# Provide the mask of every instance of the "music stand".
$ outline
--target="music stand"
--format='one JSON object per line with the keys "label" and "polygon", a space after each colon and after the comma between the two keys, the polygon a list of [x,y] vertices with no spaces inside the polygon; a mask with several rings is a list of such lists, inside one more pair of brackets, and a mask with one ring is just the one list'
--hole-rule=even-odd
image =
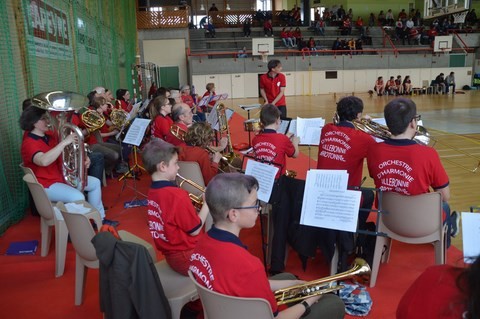
{"label": "music stand", "polygon": [[135,118],[130,126],[124,139],[123,143],[133,145],[134,163],[127,172],[120,177],[118,181],[124,180],[124,183],[122,187],[122,193],[127,185],[127,177],[133,177],[133,187],[128,185],[135,192],[135,196],[130,203],[134,202],[137,198],[138,193],[139,194],[146,198],[147,196],[139,191],[137,188],[137,179],[139,174],[141,170],[146,171],[138,162],[138,148],[142,141],[147,128],[151,120],[147,119]]}

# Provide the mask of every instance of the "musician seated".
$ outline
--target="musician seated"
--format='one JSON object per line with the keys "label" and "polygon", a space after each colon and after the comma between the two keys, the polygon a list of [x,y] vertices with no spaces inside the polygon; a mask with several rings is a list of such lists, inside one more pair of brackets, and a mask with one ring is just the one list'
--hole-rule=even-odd
{"label": "musician seated", "polygon": [[[102,153],[104,157],[105,167],[105,173],[110,176],[114,171],[119,174],[127,173],[128,169],[128,165],[122,161],[122,146],[114,142],[108,142],[109,137],[114,137],[119,131],[115,129],[111,129],[106,120],[104,125],[100,127],[95,127],[91,129],[87,129],[91,125],[85,117],[80,116],[72,118],[72,123],[76,125],[82,129],[82,131],[86,137],[86,143],[90,144],[90,149],[93,151]],[[108,107],[105,98],[101,97],[95,97],[93,100],[93,112],[96,112],[99,116],[105,118],[104,114]]]}
{"label": "musician seated", "polygon": [[204,113],[203,112],[202,108],[198,107],[197,104],[197,95],[191,93],[191,90],[189,85],[183,85],[180,89],[181,98],[183,103],[187,104],[191,108],[194,115],[194,117],[196,121],[205,122],[206,118]]}
{"label": "musician seated", "polygon": [[[182,147],[182,151],[180,153],[180,161],[189,161],[196,162],[199,164],[205,184],[206,186],[212,178],[219,172],[219,163],[222,158],[222,152],[215,150],[211,159],[207,149],[210,145],[214,137],[214,132],[209,123],[200,123],[194,123],[188,130],[184,137],[186,145]],[[225,139],[222,151],[226,145],[226,140]]]}
{"label": "musician seated", "polygon": [[170,131],[173,121],[170,115],[172,110],[172,106],[169,100],[166,96],[160,95],[155,98],[152,103],[152,107],[150,110],[150,118],[154,120],[151,126],[151,136],[165,140]]}
{"label": "musician seated", "polygon": [[128,90],[124,89],[118,89],[116,92],[117,104],[117,108],[120,108],[127,112],[130,112],[132,108],[132,104],[130,100],[130,94]]}
{"label": "musician seated", "polygon": [[151,176],[152,183],[148,193],[148,225],[156,247],[161,251],[170,267],[180,274],[187,276],[189,261],[194,248],[200,236],[203,232],[202,228],[208,214],[208,207],[205,203],[198,214],[191,201],[188,192],[176,186],[175,181],[178,170],[178,149],[172,145],[159,139],[154,139],[146,144],[142,153],[144,167]]}
{"label": "musician seated", "polygon": [[[167,135],[165,140],[171,144],[175,146],[184,146],[185,142],[180,138],[176,132],[181,131],[186,132],[189,126],[191,126],[193,122],[193,115],[192,111],[188,105],[184,103],[176,103],[172,108],[172,119],[174,123],[170,131]],[[171,132],[174,131],[175,135]]]}
{"label": "musician seated", "polygon": [[[25,132],[21,147],[21,154],[24,166],[30,168],[33,172],[39,183],[43,186],[50,201],[72,202],[86,199],[82,191],[66,184],[61,168],[63,164],[62,153],[67,146],[73,143],[78,143],[75,135],[71,134],[61,141],[58,141],[57,134],[49,129],[49,118],[45,110],[30,104],[22,113],[19,122],[21,127]],[[103,220],[105,217],[105,212],[102,200],[101,184],[99,179],[88,175],[85,189],[88,193],[88,201],[100,214]],[[90,165],[90,159],[85,155],[85,164],[86,170]]]}
{"label": "musician seated", "polygon": [[252,228],[255,224],[259,213],[260,207],[257,197],[258,183],[254,177],[237,173],[217,174],[207,187],[205,197],[215,225],[199,240],[191,256],[190,268],[198,283],[216,292],[236,297],[255,298],[262,298],[269,302],[273,315],[277,318],[343,318],[345,313],[344,304],[338,296],[330,294],[308,297],[302,302],[284,309],[279,309],[273,291],[294,285],[304,283],[291,274],[280,274],[268,280],[262,262],[256,257],[250,254],[239,238],[240,232],[243,228]]}

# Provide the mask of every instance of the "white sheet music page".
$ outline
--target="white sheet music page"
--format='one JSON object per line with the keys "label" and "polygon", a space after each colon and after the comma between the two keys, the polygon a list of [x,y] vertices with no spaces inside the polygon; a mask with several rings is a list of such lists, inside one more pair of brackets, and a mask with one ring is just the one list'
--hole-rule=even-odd
{"label": "white sheet music page", "polygon": [[150,102],[150,99],[146,99],[142,104],[141,106],[138,110],[138,112],[143,112]]}
{"label": "white sheet music page", "polygon": [[140,146],[140,145],[142,141],[146,130],[151,120],[147,119],[135,118],[131,125],[130,126],[128,131],[123,141],[123,143],[132,144],[130,145]]}
{"label": "white sheet music page", "polygon": [[270,198],[272,191],[275,178],[279,168],[273,165],[270,165],[265,163],[257,162],[249,158],[247,161],[245,173],[247,175],[254,176],[258,180],[259,184],[259,188],[257,193],[258,199],[264,202],[268,202]]}
{"label": "white sheet music page", "polygon": [[283,134],[287,134],[287,130],[289,127],[290,121],[288,120],[281,120],[280,126],[279,127],[277,131],[277,133]]}
{"label": "white sheet music page", "polygon": [[345,231],[355,232],[357,228],[358,214],[360,203],[361,195],[360,191],[347,190],[348,174],[345,170],[316,170],[314,169],[307,172],[306,182],[300,221],[300,224],[305,225]]}
{"label": "white sheet music page", "polygon": [[461,212],[462,231],[464,262],[467,263],[472,263],[479,254],[480,256],[480,245],[478,244],[480,241],[480,213]]}
{"label": "white sheet music page", "polygon": [[210,102],[210,96],[206,95],[208,96],[201,97],[203,98],[199,101],[198,106],[201,107],[202,107],[206,105]]}
{"label": "white sheet music page", "polygon": [[218,119],[217,112],[215,107],[213,107],[210,112],[210,113],[207,114],[206,119],[206,120],[211,126],[214,130],[218,131]]}
{"label": "white sheet music page", "polygon": [[292,119],[290,122],[290,127],[289,125],[288,132],[286,133],[290,132],[297,136],[298,136],[297,131],[297,119]]}
{"label": "white sheet music page", "polygon": [[297,117],[297,136],[299,136],[301,145],[319,145],[320,141],[321,128],[325,125],[325,120],[322,118],[308,118],[308,119]]}

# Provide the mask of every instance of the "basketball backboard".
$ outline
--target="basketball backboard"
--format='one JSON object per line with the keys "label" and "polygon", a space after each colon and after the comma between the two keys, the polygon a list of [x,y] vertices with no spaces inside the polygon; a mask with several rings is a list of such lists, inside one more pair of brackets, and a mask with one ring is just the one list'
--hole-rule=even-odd
{"label": "basketball backboard", "polygon": [[267,38],[252,38],[252,55],[254,56],[267,55],[273,55],[274,53],[274,38],[269,37]]}
{"label": "basketball backboard", "polygon": [[450,52],[452,49],[452,45],[453,37],[452,35],[449,35],[445,36],[436,36],[434,40],[434,52],[441,52],[445,53],[446,52]]}
{"label": "basketball backboard", "polygon": [[465,11],[469,9],[470,0],[424,0],[424,20],[428,20],[438,18],[460,12]]}

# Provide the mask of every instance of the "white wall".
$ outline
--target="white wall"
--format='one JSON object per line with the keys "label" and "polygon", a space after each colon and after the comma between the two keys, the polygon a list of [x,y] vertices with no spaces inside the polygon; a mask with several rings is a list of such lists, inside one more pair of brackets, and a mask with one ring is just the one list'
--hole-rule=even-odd
{"label": "white wall", "polygon": [[[187,73],[185,39],[167,39],[163,40],[142,40],[143,48],[143,61],[155,63],[155,64],[160,67],[179,66],[179,79],[180,85],[186,84],[188,80]],[[206,86],[202,86],[202,95],[203,93],[203,88]]]}

